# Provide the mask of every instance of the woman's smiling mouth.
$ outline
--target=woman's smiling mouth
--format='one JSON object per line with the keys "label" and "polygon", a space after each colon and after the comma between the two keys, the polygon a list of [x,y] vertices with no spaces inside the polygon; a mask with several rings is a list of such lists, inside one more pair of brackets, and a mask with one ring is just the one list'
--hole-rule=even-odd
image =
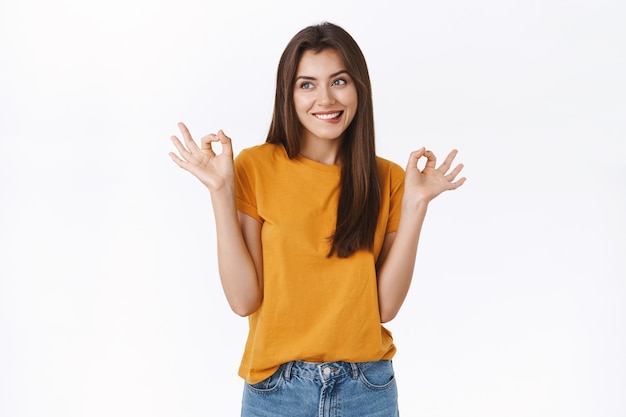
{"label": "woman's smiling mouth", "polygon": [[315,117],[321,120],[329,120],[339,118],[343,113],[343,111],[337,111],[339,112],[327,113],[314,113]]}

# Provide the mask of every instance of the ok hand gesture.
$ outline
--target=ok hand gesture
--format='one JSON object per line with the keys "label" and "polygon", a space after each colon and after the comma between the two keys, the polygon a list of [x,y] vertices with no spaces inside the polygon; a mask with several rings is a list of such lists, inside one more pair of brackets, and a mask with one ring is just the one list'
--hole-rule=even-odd
{"label": "ok hand gesture", "polygon": [[[464,165],[458,164],[452,171],[448,172],[457,153],[457,150],[452,150],[440,166],[436,169],[436,158],[433,152],[422,148],[411,153],[406,169],[405,184],[405,196],[416,199],[415,201],[429,202],[444,191],[457,189],[467,180],[464,176],[455,182],[455,179],[462,169]],[[421,157],[426,157],[427,161],[425,166],[421,171],[418,167],[418,162]]]}
{"label": "ok hand gesture", "polygon": [[[168,153],[173,161],[181,168],[189,172],[199,179],[212,193],[222,190],[225,187],[234,187],[234,173],[233,154],[231,140],[220,130],[217,135],[211,134],[204,136],[201,140],[201,146],[199,147],[192,138],[190,132],[182,122],[177,125],[181,131],[184,140],[184,144],[175,136],[170,137],[180,155],[180,157],[173,152]],[[212,142],[220,142],[223,151],[217,155],[212,148]]]}

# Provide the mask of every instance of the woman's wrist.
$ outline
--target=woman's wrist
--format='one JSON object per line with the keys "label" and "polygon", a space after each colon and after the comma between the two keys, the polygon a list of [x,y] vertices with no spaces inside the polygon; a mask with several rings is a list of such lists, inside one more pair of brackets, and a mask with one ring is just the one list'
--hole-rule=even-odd
{"label": "woman's wrist", "polygon": [[402,201],[402,212],[426,212],[430,200],[422,196],[410,196],[404,195]]}

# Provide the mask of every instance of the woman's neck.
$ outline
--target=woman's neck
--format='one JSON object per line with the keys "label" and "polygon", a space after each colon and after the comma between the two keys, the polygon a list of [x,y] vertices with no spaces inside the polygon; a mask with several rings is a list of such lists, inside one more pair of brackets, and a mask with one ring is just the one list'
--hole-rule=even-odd
{"label": "woman's neck", "polygon": [[340,140],[306,140],[302,139],[300,146],[299,154],[305,158],[327,165],[340,165],[341,163],[339,155]]}

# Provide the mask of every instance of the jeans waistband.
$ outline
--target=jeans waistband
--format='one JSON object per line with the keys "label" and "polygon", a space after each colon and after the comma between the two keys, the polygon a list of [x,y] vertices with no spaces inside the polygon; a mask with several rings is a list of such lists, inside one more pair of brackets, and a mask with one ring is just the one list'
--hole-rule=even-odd
{"label": "jeans waistband", "polygon": [[317,363],[301,361],[292,361],[281,365],[284,376],[286,380],[290,380],[291,376],[297,376],[310,379],[323,381],[331,378],[335,378],[343,375],[349,373],[352,378],[357,378],[359,374],[359,368],[357,363],[340,361],[336,362],[331,362]]}

